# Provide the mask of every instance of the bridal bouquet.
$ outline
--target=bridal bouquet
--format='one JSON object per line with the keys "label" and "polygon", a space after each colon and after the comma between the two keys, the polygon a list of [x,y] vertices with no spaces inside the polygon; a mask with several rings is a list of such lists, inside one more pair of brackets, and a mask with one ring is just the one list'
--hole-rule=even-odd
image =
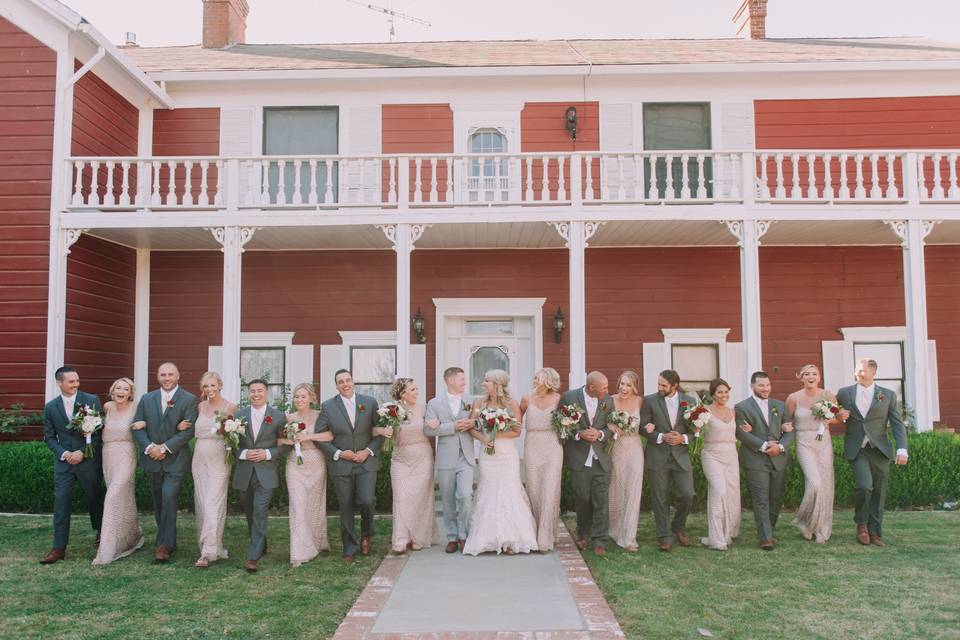
{"label": "bridal bouquet", "polygon": [[92,437],[95,432],[103,428],[103,420],[98,410],[91,406],[87,405],[80,405],[77,409],[74,416],[71,421],[71,428],[80,432],[85,436],[85,445],[83,455],[84,458],[92,458],[94,454],[92,443]]}
{"label": "bridal bouquet", "polygon": [[284,438],[294,441],[294,445],[297,465],[302,465],[303,463],[301,444],[298,437],[307,430],[305,422],[295,421],[287,423],[283,428],[283,434]]}
{"label": "bridal bouquet", "polygon": [[215,415],[215,426],[212,433],[222,438],[225,444],[226,451],[225,458],[225,463],[229,465],[234,462],[234,449],[239,448],[241,438],[245,432],[247,426],[245,421],[241,418],[236,418],[231,414],[222,413],[218,411]]}
{"label": "bridal bouquet", "polygon": [[490,436],[490,442],[486,448],[486,452],[491,455],[495,453],[493,445],[499,432],[515,429],[519,426],[517,420],[504,408],[485,407],[479,411],[479,414],[476,420],[478,429]]}
{"label": "bridal bouquet", "polygon": [[577,404],[559,405],[553,412],[551,418],[551,423],[561,442],[565,441],[574,435],[577,430],[582,417],[585,413],[585,410]]}
{"label": "bridal bouquet", "polygon": [[709,423],[710,413],[706,406],[703,402],[697,402],[692,406],[684,401],[680,401],[680,409],[683,413],[683,419],[688,429],[692,430],[695,441],[692,448],[694,454],[698,452],[701,444],[700,437],[700,432],[706,428]]}
{"label": "bridal bouquet", "polygon": [[[638,417],[629,415],[626,411],[615,410],[607,417],[607,424],[615,426],[622,430],[624,434],[639,434],[640,421]],[[618,440],[614,437],[611,437],[604,446],[605,452],[610,456]]]}
{"label": "bridal bouquet", "polygon": [[[410,419],[410,412],[404,406],[397,402],[388,401],[378,407],[377,413],[378,415],[377,426],[383,428],[390,428],[397,430],[406,422]],[[393,449],[393,436],[385,436],[382,451],[390,453]]]}
{"label": "bridal bouquet", "polygon": [[836,419],[841,410],[840,406],[826,398],[825,398],[811,406],[811,412],[820,422],[817,432],[816,440],[821,441],[826,430],[826,424]]}

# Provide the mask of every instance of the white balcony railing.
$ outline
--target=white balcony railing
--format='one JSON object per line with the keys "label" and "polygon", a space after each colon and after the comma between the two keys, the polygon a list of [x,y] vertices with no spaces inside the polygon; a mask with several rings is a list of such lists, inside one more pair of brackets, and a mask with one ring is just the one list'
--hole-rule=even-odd
{"label": "white balcony railing", "polygon": [[249,157],[75,157],[67,160],[71,186],[67,210],[230,210],[335,209],[359,207],[384,209],[629,204],[700,204],[756,202],[762,204],[857,204],[960,203],[960,150],[898,151],[761,151],[754,152],[686,151],[540,153],[508,154]]}

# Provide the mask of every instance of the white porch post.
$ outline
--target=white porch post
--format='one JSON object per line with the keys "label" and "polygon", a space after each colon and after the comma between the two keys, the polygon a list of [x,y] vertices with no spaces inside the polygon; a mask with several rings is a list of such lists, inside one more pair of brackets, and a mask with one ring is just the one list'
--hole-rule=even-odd
{"label": "white porch post", "polygon": [[759,220],[724,221],[731,233],[737,238],[740,250],[741,301],[742,340],[744,345],[744,359],[743,378],[740,382],[744,391],[749,388],[749,379],[753,372],[762,370],[762,335],[761,331],[759,253],[760,239],[768,230],[772,222]]}
{"label": "white porch post", "polygon": [[137,399],[145,393],[150,382],[148,369],[149,353],[150,309],[150,282],[151,254],[150,249],[138,248],[137,252],[136,273],[134,355],[134,382],[137,392]]}
{"label": "white porch post", "polygon": [[86,229],[62,229],[58,227],[56,232],[51,234],[55,241],[50,250],[50,272],[48,280],[48,309],[47,336],[45,396],[48,401],[58,395],[59,391],[53,375],[56,369],[65,364],[65,329],[68,255],[70,254],[70,247],[77,242]]}
{"label": "white porch post", "polygon": [[426,225],[402,223],[394,225],[377,225],[392,243],[396,256],[396,376],[408,378],[411,374],[410,351],[410,285],[411,281],[410,256],[415,243],[426,229]]}
{"label": "white porch post", "polygon": [[902,242],[904,281],[906,337],[904,348],[906,377],[904,402],[914,409],[917,431],[927,431],[933,429],[932,402],[932,390],[937,381],[931,379],[928,343],[928,325],[925,270],[924,241],[937,222],[926,220],[886,221]]}
{"label": "white porch post", "polygon": [[241,291],[242,261],[243,246],[252,238],[256,227],[213,227],[209,230],[221,245],[224,256],[223,276],[224,280],[223,290],[222,369],[220,373],[224,381],[223,396],[234,402],[239,402],[241,389],[240,378]]}
{"label": "white porch post", "polygon": [[570,357],[570,368],[568,376],[569,388],[575,388],[585,384],[586,374],[585,339],[586,331],[585,294],[585,250],[589,240],[603,222],[572,221],[568,223],[550,223],[566,241],[566,246],[569,250],[569,300],[568,329]]}

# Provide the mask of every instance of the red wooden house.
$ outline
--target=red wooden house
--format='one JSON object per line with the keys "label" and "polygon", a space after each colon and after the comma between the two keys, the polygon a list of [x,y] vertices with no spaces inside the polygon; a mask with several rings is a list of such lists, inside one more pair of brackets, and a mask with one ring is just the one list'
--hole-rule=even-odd
{"label": "red wooden house", "polygon": [[761,15],[754,15],[750,39],[472,42],[294,45],[245,45],[246,0],[204,0],[204,44],[186,47],[115,47],[77,14],[54,0],[6,0],[0,10],[0,403],[38,407],[56,392],[51,372],[64,361],[80,368],[86,390],[104,393],[113,378],[132,375],[142,393],[160,361],[175,360],[189,386],[208,368],[222,372],[230,399],[240,395],[241,378],[268,373],[276,386],[316,379],[324,396],[332,393],[332,371],[346,365],[369,392],[382,393],[395,374],[413,374],[431,395],[445,366],[462,365],[475,386],[491,366],[510,370],[516,392],[526,391],[538,366],[553,366],[577,386],[589,370],[638,370],[649,393],[661,368],[674,367],[693,388],[721,374],[742,397],[750,370],[767,369],[781,398],[797,386],[793,374],[807,361],[821,365],[828,389],[849,383],[857,356],[879,360],[881,381],[902,391],[920,429],[960,421],[960,92],[960,46],[919,39],[764,40]]}

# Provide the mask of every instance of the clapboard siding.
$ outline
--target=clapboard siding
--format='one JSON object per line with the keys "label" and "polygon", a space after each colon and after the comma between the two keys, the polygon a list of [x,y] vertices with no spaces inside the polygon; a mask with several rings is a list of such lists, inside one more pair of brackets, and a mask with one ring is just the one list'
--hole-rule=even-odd
{"label": "clapboard siding", "polygon": [[[521,114],[521,152],[596,151],[600,149],[600,135],[599,102],[538,102],[525,104]],[[550,198],[557,198],[559,173],[555,160],[548,167],[547,179]],[[574,141],[565,127],[565,115],[567,108],[572,106],[577,108],[577,137]],[[597,158],[592,162],[593,188],[596,194],[600,189],[600,164]],[[532,177],[533,184],[539,186],[543,178],[543,165],[538,162],[533,164]],[[569,163],[564,168],[564,179],[567,190],[571,189]],[[521,184],[527,184],[527,169],[525,163],[521,167]],[[585,179],[586,167],[581,167]]]}
{"label": "clapboard siding", "polygon": [[56,53],[9,21],[0,17],[0,407],[21,402],[32,410],[43,405],[46,335],[50,200],[56,72]]}
{"label": "clapboard siding", "polygon": [[153,154],[159,156],[185,156],[218,155],[220,143],[220,108],[184,108],[169,110],[155,110],[153,126]]}
{"label": "clapboard siding", "polygon": [[[453,153],[454,147],[453,112],[448,104],[386,104],[381,107],[381,146],[383,154]],[[437,163],[437,191],[441,202],[445,197],[449,173],[446,160]],[[425,200],[429,197],[432,174],[430,163],[424,163],[421,168],[421,191]],[[390,181],[389,165],[385,162],[381,172],[381,195],[386,202]],[[410,161],[410,178],[408,188],[412,201],[415,188],[415,165]]]}
{"label": "clapboard siding", "polygon": [[960,329],[960,261],[960,246],[926,246],[925,251],[927,287],[928,327],[929,338],[937,343],[939,393],[941,421],[953,427],[960,426]]}

